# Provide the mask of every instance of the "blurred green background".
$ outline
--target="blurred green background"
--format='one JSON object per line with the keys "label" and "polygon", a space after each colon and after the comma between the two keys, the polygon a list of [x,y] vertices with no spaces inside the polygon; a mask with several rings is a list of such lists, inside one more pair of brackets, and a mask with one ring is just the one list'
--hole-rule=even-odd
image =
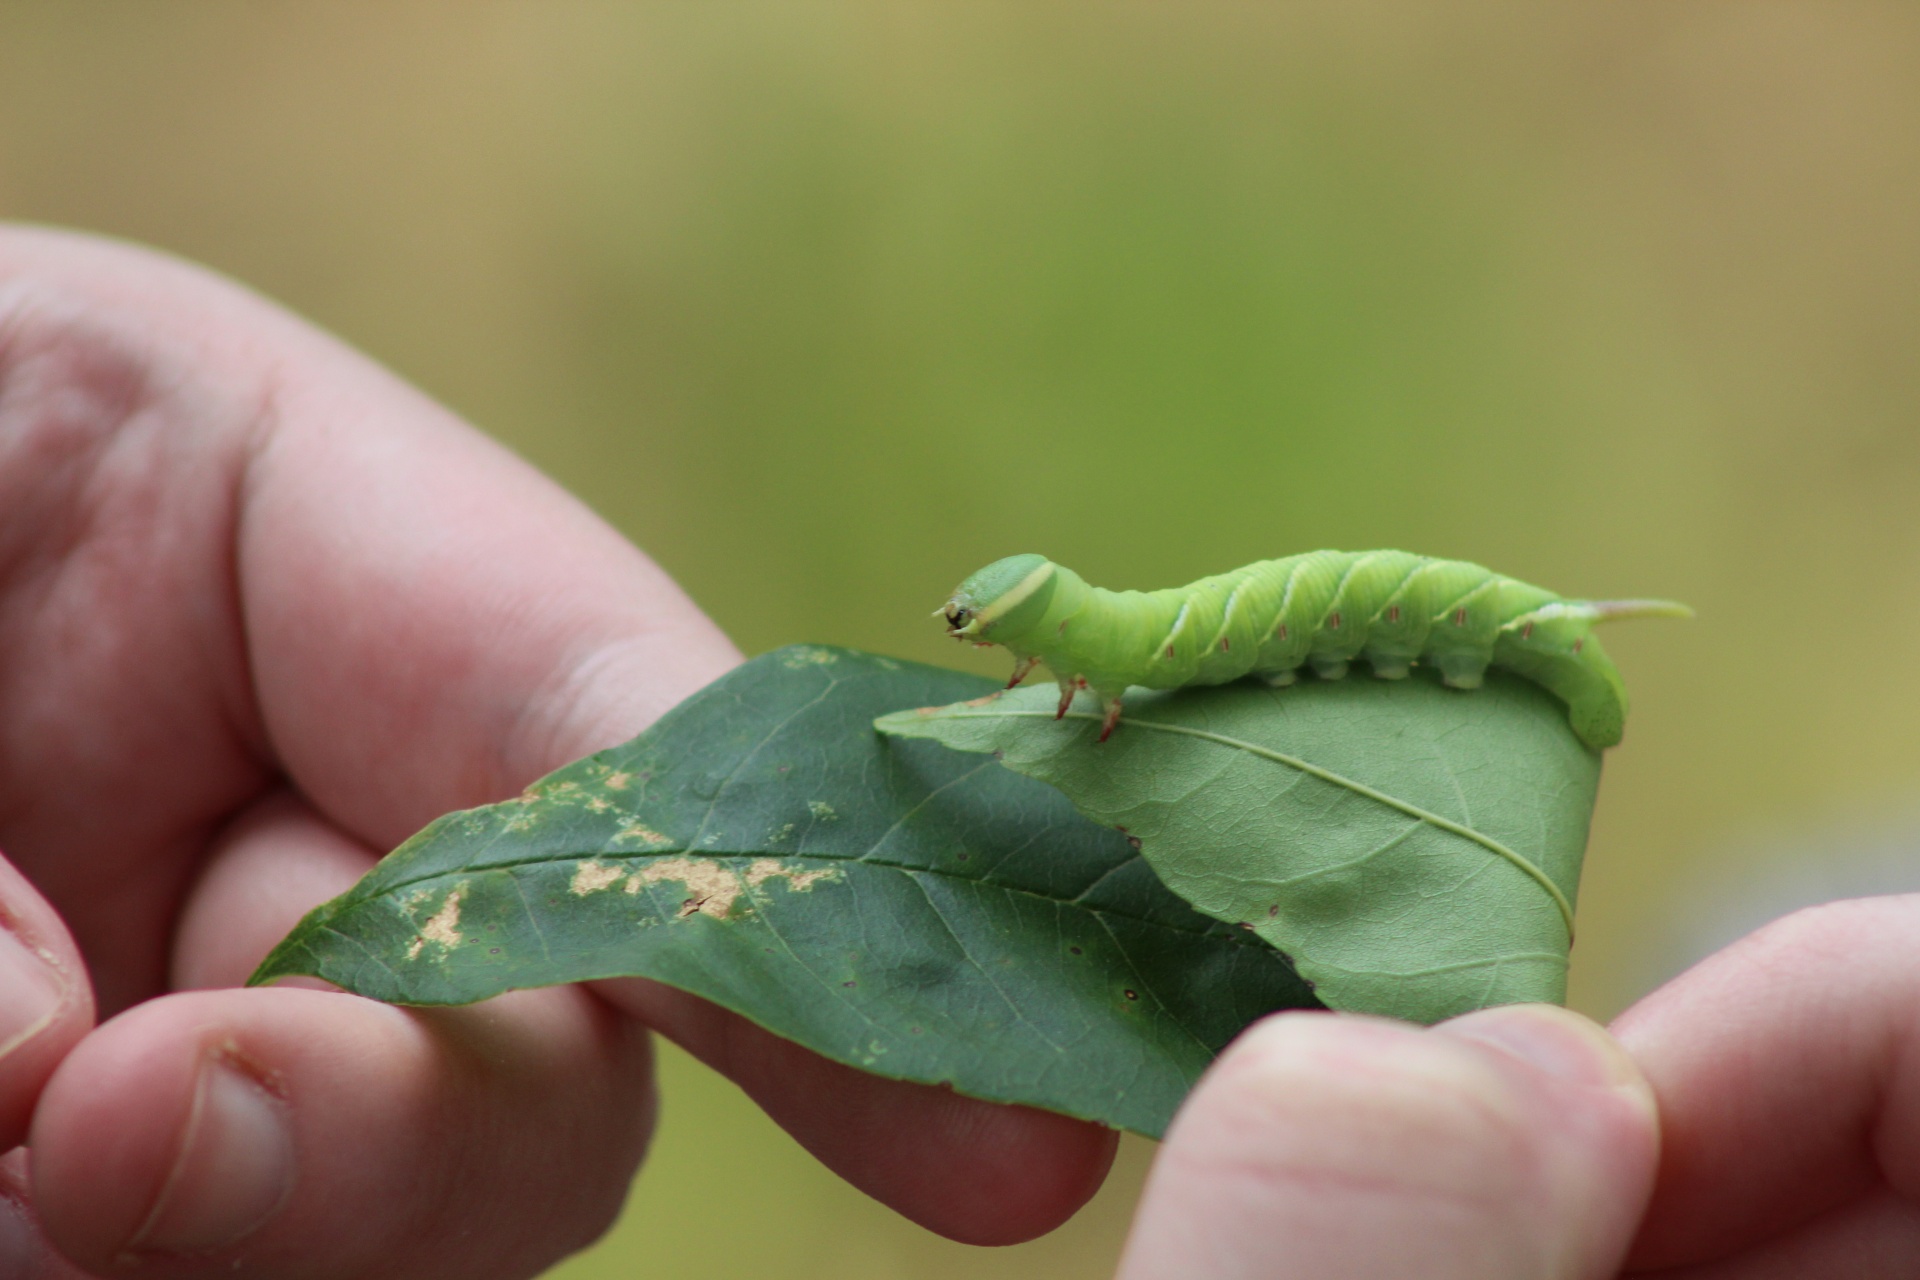
{"label": "blurred green background", "polygon": [[[1920,218],[1920,11],[1908,4],[1092,3],[112,3],[0,3],[0,215],[90,228],[155,244],[229,272],[347,337],[549,470],[659,559],[749,652],[808,638],[998,672],[1004,663],[951,648],[927,614],[961,575],[1004,553],[1039,549],[1107,585],[1153,587],[1295,549],[1388,545],[1477,560],[1574,595],[1670,595],[1698,606],[1699,621],[1609,633],[1637,700],[1626,745],[1610,757],[1582,901],[1574,1003],[1608,1016],[1677,967],[1728,903],[1766,910],[1840,885],[1860,831],[1875,831],[1884,888],[1908,883],[1920,781]],[[1151,1148],[1132,1141],[1102,1198],[1055,1237],[1007,1251],[939,1242],[832,1180],[719,1079],[670,1054],[663,1133],[617,1232],[559,1276],[1100,1277],[1109,1272]]]}

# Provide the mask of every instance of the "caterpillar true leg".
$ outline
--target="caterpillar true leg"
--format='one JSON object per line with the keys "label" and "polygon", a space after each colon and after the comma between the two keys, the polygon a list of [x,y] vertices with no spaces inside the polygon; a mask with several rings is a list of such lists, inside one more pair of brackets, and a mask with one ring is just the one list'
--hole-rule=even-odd
{"label": "caterpillar true leg", "polygon": [[1017,659],[1016,664],[1007,684],[1006,688],[1010,689],[1020,684],[1042,661],[1038,656],[1030,656]]}
{"label": "caterpillar true leg", "polygon": [[1123,708],[1123,699],[1117,696],[1109,699],[1098,741],[1103,743],[1110,736],[1121,717]]}
{"label": "caterpillar true leg", "polygon": [[1077,688],[1076,682],[1068,677],[1059,679],[1060,696],[1055,717],[1056,720],[1062,719],[1070,708]]}

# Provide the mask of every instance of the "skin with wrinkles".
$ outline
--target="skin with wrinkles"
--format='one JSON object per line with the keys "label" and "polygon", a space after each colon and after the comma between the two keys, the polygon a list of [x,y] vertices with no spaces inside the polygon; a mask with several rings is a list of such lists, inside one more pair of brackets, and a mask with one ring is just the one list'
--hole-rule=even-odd
{"label": "skin with wrinkles", "polygon": [[1469,562],[1385,551],[1319,551],[1255,563],[1169,590],[1116,592],[1089,585],[1073,571],[1034,554],[1006,557],[962,582],[941,611],[954,638],[1005,645],[1016,657],[1013,685],[1044,662],[1061,684],[1063,715],[1076,689],[1090,688],[1108,707],[1103,741],[1120,716],[1122,695],[1129,686],[1163,689],[1223,683],[1250,675],[1284,686],[1305,666],[1324,679],[1342,679],[1355,659],[1364,658],[1379,678],[1404,679],[1415,662],[1433,664],[1450,687],[1475,689],[1490,664],[1509,669],[1543,686],[1567,703],[1575,732],[1596,751],[1620,742],[1628,703],[1620,673],[1590,632],[1600,620],[1641,616],[1691,616],[1685,606],[1655,600],[1573,601]]}

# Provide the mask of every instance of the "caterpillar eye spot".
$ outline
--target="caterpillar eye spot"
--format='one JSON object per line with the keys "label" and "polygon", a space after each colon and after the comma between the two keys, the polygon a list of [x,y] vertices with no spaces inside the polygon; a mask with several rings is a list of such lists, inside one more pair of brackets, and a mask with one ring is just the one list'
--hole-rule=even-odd
{"label": "caterpillar eye spot", "polygon": [[1468,621],[1468,614],[1466,608],[1460,608],[1455,611],[1452,620],[1454,626],[1461,627],[1466,626]]}
{"label": "caterpillar eye spot", "polygon": [[1401,607],[1397,604],[1389,606],[1386,612],[1386,621],[1390,623],[1399,623],[1401,616]]}
{"label": "caterpillar eye spot", "polygon": [[1340,629],[1342,625],[1342,616],[1340,612],[1336,611],[1329,615],[1326,622],[1326,626],[1329,631],[1336,631]]}
{"label": "caterpillar eye spot", "polygon": [[1219,647],[1222,652],[1230,651],[1230,642],[1228,638],[1222,637],[1219,643]]}

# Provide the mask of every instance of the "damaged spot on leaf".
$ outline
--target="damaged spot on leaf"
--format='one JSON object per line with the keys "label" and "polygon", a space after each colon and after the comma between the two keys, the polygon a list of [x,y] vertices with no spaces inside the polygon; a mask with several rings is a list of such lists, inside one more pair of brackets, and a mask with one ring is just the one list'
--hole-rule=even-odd
{"label": "damaged spot on leaf", "polygon": [[580,863],[570,885],[570,892],[577,896],[584,896],[610,888],[623,879],[626,873],[622,868],[588,860]]}
{"label": "damaged spot on leaf", "polygon": [[676,916],[683,919],[697,913],[721,920],[728,919],[743,890],[757,889],[770,880],[785,879],[791,892],[806,892],[821,880],[838,880],[841,872],[833,868],[808,871],[783,867],[776,858],[756,859],[743,875],[717,860],[680,856],[656,862],[628,876],[624,891],[637,894],[642,888],[665,881],[682,884],[689,894]]}
{"label": "damaged spot on leaf", "polygon": [[407,956],[409,960],[418,958],[426,944],[432,943],[444,949],[456,948],[461,940],[458,933],[462,901],[467,891],[467,884],[463,882],[449,894],[438,911],[426,921],[408,947]]}
{"label": "damaged spot on leaf", "polygon": [[825,868],[808,871],[783,868],[776,859],[766,858],[756,860],[749,868],[746,881],[750,887],[757,888],[769,879],[782,878],[787,880],[789,889],[794,892],[806,892],[816,883],[823,880],[836,880],[840,878],[839,870],[832,868]]}
{"label": "damaged spot on leaf", "polygon": [[681,856],[656,862],[636,872],[626,882],[626,892],[635,894],[648,885],[670,881],[683,885],[689,895],[677,914],[678,918],[685,918],[697,912],[722,920],[727,918],[743,887],[739,875],[718,861]]}
{"label": "damaged spot on leaf", "polygon": [[670,838],[648,827],[642,823],[635,821],[628,824],[615,833],[613,839],[648,844],[664,845],[673,843]]}

